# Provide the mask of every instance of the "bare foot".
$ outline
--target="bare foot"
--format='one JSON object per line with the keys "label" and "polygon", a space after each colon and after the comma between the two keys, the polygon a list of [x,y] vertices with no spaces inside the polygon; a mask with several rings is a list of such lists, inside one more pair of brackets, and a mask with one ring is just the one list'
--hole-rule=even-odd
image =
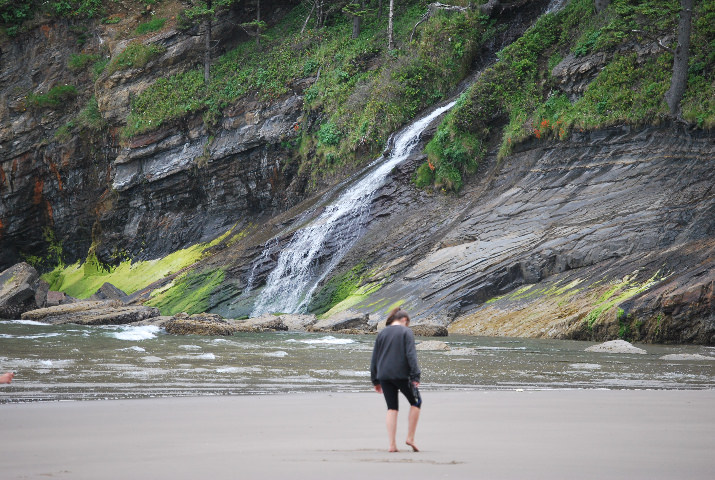
{"label": "bare foot", "polygon": [[410,446],[414,452],[419,452],[419,450],[415,444],[414,441],[406,441],[406,444]]}
{"label": "bare foot", "polygon": [[388,452],[392,453],[396,452],[400,452],[399,451],[396,447],[397,446],[391,446],[388,450]]}
{"label": "bare foot", "polygon": [[0,376],[0,383],[9,384],[12,380],[14,376],[14,372],[8,372],[1,375]]}

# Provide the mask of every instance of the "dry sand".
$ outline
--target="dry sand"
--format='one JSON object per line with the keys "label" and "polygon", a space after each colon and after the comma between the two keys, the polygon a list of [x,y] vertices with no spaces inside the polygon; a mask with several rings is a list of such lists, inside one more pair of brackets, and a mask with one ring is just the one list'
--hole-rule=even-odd
{"label": "dry sand", "polygon": [[[378,394],[309,394],[13,404],[0,405],[0,449],[3,457],[0,478],[5,479],[259,479],[435,479],[709,479],[715,478],[715,390],[705,391],[541,391],[423,392],[424,408],[416,439],[423,451],[388,454],[384,426],[384,402]],[[397,433],[403,439],[407,428],[404,402]]]}

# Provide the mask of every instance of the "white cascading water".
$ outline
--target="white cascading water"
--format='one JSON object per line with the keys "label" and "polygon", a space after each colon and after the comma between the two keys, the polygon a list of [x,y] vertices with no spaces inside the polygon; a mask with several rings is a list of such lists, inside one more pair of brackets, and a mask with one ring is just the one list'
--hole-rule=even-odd
{"label": "white cascading water", "polygon": [[[296,231],[290,241],[282,250],[275,267],[268,276],[265,286],[257,298],[251,316],[255,317],[267,313],[301,313],[309,303],[316,288],[359,238],[367,220],[371,203],[374,195],[392,169],[406,159],[418,141],[421,133],[434,119],[454,106],[455,100],[415,122],[397,135],[388,159],[379,165],[381,158],[372,163],[371,167],[378,166],[326,207],[319,217],[306,226]],[[324,258],[326,245],[335,243],[335,250],[329,258]]]}

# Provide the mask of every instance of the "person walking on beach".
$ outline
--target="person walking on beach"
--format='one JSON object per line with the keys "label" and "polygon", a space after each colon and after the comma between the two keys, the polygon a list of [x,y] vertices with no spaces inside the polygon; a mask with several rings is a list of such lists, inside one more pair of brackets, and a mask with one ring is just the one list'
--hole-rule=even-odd
{"label": "person walking on beach", "polygon": [[414,439],[422,402],[418,387],[421,373],[417,359],[414,336],[409,327],[410,319],[407,313],[398,307],[391,312],[386,322],[387,326],[377,335],[371,359],[371,379],[376,392],[384,394],[387,405],[386,423],[389,442],[389,452],[397,452],[396,436],[398,409],[398,391],[402,392],[410,404],[410,409],[408,417],[408,432],[406,442],[415,452],[419,451]]}

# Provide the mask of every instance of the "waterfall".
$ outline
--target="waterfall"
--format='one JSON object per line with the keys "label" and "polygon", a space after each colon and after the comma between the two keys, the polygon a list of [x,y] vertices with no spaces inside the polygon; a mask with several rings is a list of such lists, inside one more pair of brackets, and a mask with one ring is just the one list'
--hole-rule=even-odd
{"label": "waterfall", "polygon": [[[434,119],[454,106],[455,100],[414,122],[395,137],[394,146],[387,159],[379,158],[369,166],[370,172],[339,196],[334,202],[325,207],[320,216],[304,227],[296,231],[289,242],[281,251],[275,267],[268,276],[265,286],[257,298],[251,316],[274,312],[299,313],[306,308],[319,284],[338,263],[361,236],[368,218],[373,197],[392,169],[406,159],[419,140],[420,134]],[[331,246],[335,250],[326,256]],[[263,258],[269,254],[265,250]]]}

